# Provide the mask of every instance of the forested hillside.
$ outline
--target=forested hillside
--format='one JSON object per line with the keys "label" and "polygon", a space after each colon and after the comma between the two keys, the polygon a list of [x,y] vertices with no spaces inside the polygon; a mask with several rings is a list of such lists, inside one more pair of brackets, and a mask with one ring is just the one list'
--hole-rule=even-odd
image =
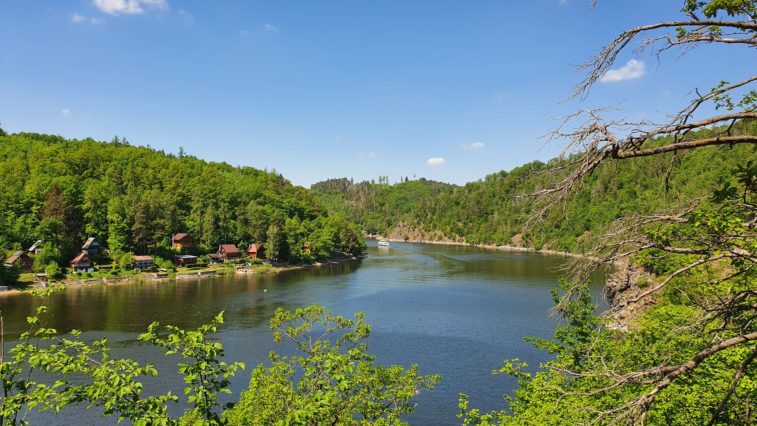
{"label": "forested hillside", "polygon": [[[78,251],[87,236],[94,236],[107,245],[111,253],[146,253],[161,245],[167,245],[172,233],[189,232],[208,251],[223,243],[264,243],[269,257],[296,261],[327,257],[342,250],[352,253],[361,253],[363,244],[359,230],[343,219],[326,213],[306,190],[292,185],[280,175],[247,167],[236,167],[223,163],[209,163],[183,153],[177,156],[148,148],[132,146],[117,138],[108,143],[91,140],[68,140],[58,136],[22,133],[11,135],[0,134],[0,176],[4,184],[0,187],[0,247],[4,250],[27,248],[37,240],[42,240],[48,252],[42,257],[64,264]],[[307,242],[310,253],[302,251]]]}
{"label": "forested hillside", "polygon": [[[688,199],[709,195],[716,186],[733,177],[733,171],[743,158],[756,158],[755,146],[734,146],[722,148],[715,147],[685,153],[654,156],[603,165],[586,178],[585,185],[568,200],[563,208],[557,209],[542,222],[535,222],[523,227],[534,212],[533,199],[527,195],[553,185],[568,169],[555,173],[556,166],[569,160],[553,160],[548,163],[536,161],[513,169],[488,175],[482,180],[459,186],[419,179],[392,185],[364,182],[352,184],[348,179],[336,179],[312,185],[312,192],[329,211],[340,213],[361,225],[369,232],[400,239],[421,240],[454,240],[477,244],[504,244],[569,251],[583,251],[592,245],[595,238],[614,219],[630,215],[655,213]],[[757,123],[739,123],[732,131],[735,134],[755,134]],[[702,137],[713,130],[702,130],[691,137]]]}

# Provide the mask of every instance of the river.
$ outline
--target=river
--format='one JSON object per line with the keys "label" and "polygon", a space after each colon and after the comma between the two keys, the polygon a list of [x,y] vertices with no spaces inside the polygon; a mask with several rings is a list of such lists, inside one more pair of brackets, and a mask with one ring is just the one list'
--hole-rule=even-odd
{"label": "river", "polygon": [[[373,329],[369,343],[380,364],[418,364],[423,374],[440,374],[444,377],[435,390],[421,394],[415,414],[407,418],[414,425],[459,425],[456,416],[458,393],[468,393],[472,406],[487,410],[505,407],[501,396],[514,390],[515,380],[490,373],[501,366],[504,359],[517,357],[535,367],[549,357],[523,340],[525,336],[550,337],[558,320],[548,314],[552,303],[549,291],[555,287],[566,258],[530,253],[514,253],[468,247],[397,243],[386,249],[369,241],[368,256],[360,261],[264,275],[207,278],[202,280],[136,283],[72,288],[54,295],[47,303],[51,312],[50,326],[62,332],[80,328],[88,340],[105,336],[114,348],[113,354],[155,364],[160,372],[159,380],[148,380],[146,389],[182,395],[183,383],[175,373],[177,358],[164,356],[135,339],[152,321],[192,328],[208,321],[220,311],[225,311],[226,324],[216,336],[226,347],[227,360],[246,362],[247,370],[236,375],[231,388],[237,396],[247,385],[251,368],[266,360],[270,350],[289,350],[273,343],[267,324],[276,307],[294,308],[316,303],[345,316],[362,310]],[[25,295],[0,298],[7,340],[16,337],[39,300]],[[69,406],[59,416],[32,413],[32,424],[115,424],[117,419],[100,417],[100,413]],[[596,295],[601,287],[598,282],[592,287]]]}

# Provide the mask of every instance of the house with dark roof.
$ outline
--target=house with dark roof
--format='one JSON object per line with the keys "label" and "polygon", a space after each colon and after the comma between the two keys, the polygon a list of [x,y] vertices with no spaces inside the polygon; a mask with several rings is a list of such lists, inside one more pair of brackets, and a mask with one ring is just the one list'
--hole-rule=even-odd
{"label": "house with dark roof", "polygon": [[27,252],[21,251],[16,251],[8,258],[4,261],[4,266],[9,267],[16,265],[18,266],[22,272],[31,272],[33,265],[33,260]]}
{"label": "house with dark roof", "polygon": [[177,251],[181,251],[184,249],[191,248],[195,247],[195,242],[193,238],[190,234],[186,233],[177,233],[172,236],[171,241],[171,248]]}
{"label": "house with dark roof", "polygon": [[93,266],[88,254],[84,252],[82,252],[73,259],[70,263],[71,269],[75,272],[90,272],[94,271]]}
{"label": "house with dark roof", "polygon": [[198,261],[198,257],[193,255],[189,255],[183,254],[185,255],[175,255],[173,258],[173,263],[178,266],[186,266],[196,264]]}
{"label": "house with dark roof", "polygon": [[94,237],[88,237],[88,238],[82,247],[82,252],[84,252],[91,256],[96,256],[102,253],[102,247],[98,240]]}
{"label": "house with dark roof", "polygon": [[241,259],[241,254],[236,245],[232,244],[221,244],[218,251],[217,255],[225,261],[232,260]]}
{"label": "house with dark roof", "polygon": [[41,240],[37,240],[27,251],[32,254],[39,254],[43,246],[42,242]]}

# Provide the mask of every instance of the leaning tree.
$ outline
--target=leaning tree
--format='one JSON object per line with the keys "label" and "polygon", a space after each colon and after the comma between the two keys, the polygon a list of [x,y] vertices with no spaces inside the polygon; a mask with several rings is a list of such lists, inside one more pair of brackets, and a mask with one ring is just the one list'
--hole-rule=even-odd
{"label": "leaning tree", "polygon": [[[551,341],[537,340],[536,344],[557,356],[534,375],[526,372],[524,364],[511,359],[499,372],[520,378],[520,389],[509,400],[509,410],[484,414],[469,407],[465,396],[461,400],[461,417],[466,424],[510,423],[525,424],[754,424],[757,419],[757,237],[757,76],[736,55],[732,59],[734,69],[744,71],[740,82],[715,80],[703,82],[709,90],[694,89],[691,100],[659,122],[622,120],[606,110],[581,110],[567,117],[550,136],[568,147],[552,174],[554,181],[536,193],[535,218],[560,215],[560,206],[577,193],[592,173],[615,162],[639,162],[641,157],[663,157],[669,166],[662,180],[667,189],[669,175],[685,156],[704,150],[725,150],[741,164],[721,182],[712,182],[713,192],[707,197],[688,199],[654,215],[636,215],[616,220],[596,243],[589,260],[575,263],[563,293],[555,296],[556,311],[567,319]],[[621,33],[581,68],[587,75],[572,94],[580,101],[611,68],[623,51],[652,52],[662,60],[669,51],[678,50],[682,55],[704,45],[734,45],[743,47],[743,55],[752,55],[757,44],[757,0],[685,0],[682,19],[637,27]],[[596,319],[584,283],[591,272],[607,264],[617,268],[610,291],[610,309]]]}

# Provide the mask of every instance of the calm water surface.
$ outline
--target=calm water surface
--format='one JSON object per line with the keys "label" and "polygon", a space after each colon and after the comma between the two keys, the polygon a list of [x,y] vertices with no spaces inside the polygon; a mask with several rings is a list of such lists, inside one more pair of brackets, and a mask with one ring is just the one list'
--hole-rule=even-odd
{"label": "calm water surface", "polygon": [[[248,368],[234,379],[232,389],[236,395],[247,386],[250,370],[260,362],[266,362],[269,351],[289,352],[290,348],[273,344],[267,324],[276,307],[294,308],[317,303],[345,316],[363,310],[373,330],[369,343],[379,362],[386,364],[419,364],[422,374],[442,374],[443,380],[435,390],[421,395],[415,414],[409,418],[411,424],[424,425],[460,424],[456,419],[458,393],[469,394],[473,406],[488,410],[503,407],[502,395],[513,390],[515,382],[508,378],[491,375],[491,370],[501,367],[503,359],[518,357],[534,367],[549,358],[522,340],[526,336],[550,337],[557,321],[548,314],[551,304],[550,291],[555,285],[565,259],[553,256],[502,252],[463,247],[395,243],[389,248],[379,248],[369,241],[369,256],[361,261],[270,275],[227,277],[186,281],[74,288],[55,295],[50,302],[51,326],[61,331],[81,329],[86,339],[107,336],[114,349],[113,354],[155,364],[160,372],[159,380],[146,381],[148,391],[182,393],[183,383],[175,373],[177,358],[163,356],[153,348],[135,340],[153,320],[184,327],[195,327],[208,321],[220,311],[225,311],[226,324],[217,337],[225,346],[228,360],[242,360]],[[39,301],[25,296],[0,298],[0,308],[4,312],[6,337],[16,337]],[[51,424],[116,424],[116,418],[102,418],[98,412],[70,408],[57,416],[34,414],[29,420]]]}

